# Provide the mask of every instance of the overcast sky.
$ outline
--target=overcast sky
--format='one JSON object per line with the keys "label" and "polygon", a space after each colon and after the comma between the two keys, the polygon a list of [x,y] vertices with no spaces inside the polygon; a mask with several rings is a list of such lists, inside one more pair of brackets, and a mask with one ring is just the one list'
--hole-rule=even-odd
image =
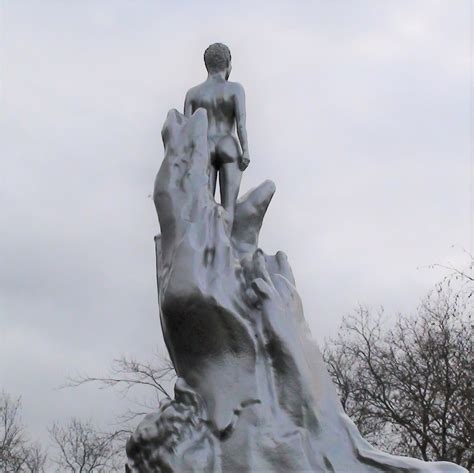
{"label": "overcast sky", "polygon": [[242,193],[270,177],[278,188],[266,218],[260,242],[267,253],[283,249],[290,258],[312,333],[319,340],[334,334],[343,317],[359,303],[385,307],[389,317],[398,312],[413,312],[419,300],[444,273],[426,267],[434,263],[464,264],[462,249],[472,248],[470,213],[470,0],[239,1],[79,0],[2,0],[1,9],[0,326],[0,388],[23,398],[23,414],[33,436],[45,438],[47,425],[76,416],[108,423],[123,406],[110,391],[98,391],[95,387],[56,391],[69,374],[103,374],[112,358],[124,353],[145,359],[163,345],[156,302],[153,237],[159,228],[150,194],[163,154],[160,131],[168,109],[181,108],[186,90],[206,77],[201,55],[209,43],[227,42],[233,54],[232,78],[246,88],[251,164],[243,176]]}

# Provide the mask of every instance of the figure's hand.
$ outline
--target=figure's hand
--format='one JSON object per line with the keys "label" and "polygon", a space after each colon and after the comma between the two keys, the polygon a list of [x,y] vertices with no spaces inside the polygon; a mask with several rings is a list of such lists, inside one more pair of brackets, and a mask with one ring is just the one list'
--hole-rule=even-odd
{"label": "figure's hand", "polygon": [[240,160],[239,167],[241,171],[244,171],[248,166],[250,162],[250,159],[248,153],[244,153],[241,158]]}

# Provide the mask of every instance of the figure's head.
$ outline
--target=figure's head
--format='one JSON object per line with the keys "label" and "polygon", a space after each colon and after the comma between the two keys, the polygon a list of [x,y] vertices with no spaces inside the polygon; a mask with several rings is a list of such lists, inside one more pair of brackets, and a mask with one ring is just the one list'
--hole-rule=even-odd
{"label": "figure's head", "polygon": [[225,45],[221,43],[214,43],[209,46],[206,50],[204,54],[204,60],[206,68],[209,73],[226,72],[226,79],[228,79],[232,68],[231,63],[231,54],[229,48]]}

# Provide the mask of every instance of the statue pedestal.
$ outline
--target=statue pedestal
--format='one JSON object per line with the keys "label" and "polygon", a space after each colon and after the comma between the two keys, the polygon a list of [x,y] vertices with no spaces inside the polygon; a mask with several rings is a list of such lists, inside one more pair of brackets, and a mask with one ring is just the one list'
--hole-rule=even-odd
{"label": "statue pedestal", "polygon": [[258,249],[258,237],[265,213],[275,190],[274,183],[267,181],[237,200],[232,229],[224,209],[211,197],[208,182],[207,114],[200,108],[188,119],[175,110],[169,113],[164,127],[165,157],[156,179],[154,197],[162,233],[156,238],[157,272],[160,314],[164,338],[178,377],[175,400],[163,402],[158,413],[146,416],[128,442],[129,470],[135,472],[207,472],[211,473],[264,472],[279,473],[302,472],[462,472],[467,470],[450,463],[426,463],[415,459],[396,457],[377,451],[363,439],[350,419],[345,415],[316,344],[311,338],[289,264],[285,254],[267,255]]}

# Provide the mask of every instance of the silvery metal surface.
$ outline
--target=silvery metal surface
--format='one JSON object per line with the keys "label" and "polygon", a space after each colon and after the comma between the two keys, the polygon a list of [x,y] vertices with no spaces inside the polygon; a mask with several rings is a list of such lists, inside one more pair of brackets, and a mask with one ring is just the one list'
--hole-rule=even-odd
{"label": "silvery metal surface", "polygon": [[317,346],[311,338],[288,260],[284,254],[268,255],[258,248],[258,236],[265,213],[275,190],[274,183],[267,181],[238,199],[231,231],[225,209],[214,200],[208,183],[209,161],[207,137],[208,119],[205,109],[199,109],[189,118],[174,110],[170,111],[164,126],[165,156],[155,182],[154,198],[161,228],[161,236],[156,238],[156,251],[161,322],[167,347],[178,376],[175,400],[164,402],[158,413],[146,416],[127,444],[130,470],[134,472],[210,472],[214,473],[255,472],[457,472],[467,471],[451,463],[426,463],[418,460],[393,456],[377,451],[362,438],[353,423],[344,413]]}
{"label": "silvery metal surface", "polygon": [[[266,181],[236,201],[242,172],[249,163],[245,125],[245,106],[240,86],[226,84],[230,71],[230,53],[220,46],[209,54],[209,79],[187,94],[184,115],[175,110],[169,111],[162,133],[166,154],[155,181],[154,198],[162,234],[155,238],[159,305],[164,339],[178,377],[174,400],[162,403],[158,412],[145,417],[127,443],[128,471],[136,473],[229,473],[252,472],[284,473],[299,472],[466,472],[463,468],[447,462],[427,463],[415,459],[392,456],[378,451],[364,440],[351,420],[345,415],[316,343],[312,340],[290,266],[284,252],[268,255],[258,248],[258,237],[266,211],[275,191],[274,182]],[[221,174],[222,206],[214,200],[216,173]],[[234,134],[235,125],[240,139],[241,151]]]}
{"label": "silvery metal surface", "polygon": [[190,89],[186,95],[184,107],[185,116],[190,117],[194,111],[202,107],[207,111],[208,123],[207,132],[209,159],[209,184],[212,194],[215,194],[217,178],[219,181],[221,204],[227,211],[226,216],[231,226],[234,215],[235,206],[239,191],[242,174],[250,163],[246,125],[246,110],[244,89],[239,83],[228,81],[232,68],[230,51],[227,46],[221,43],[216,43],[209,46],[204,53],[204,59],[208,74],[207,79],[202,83]]}

